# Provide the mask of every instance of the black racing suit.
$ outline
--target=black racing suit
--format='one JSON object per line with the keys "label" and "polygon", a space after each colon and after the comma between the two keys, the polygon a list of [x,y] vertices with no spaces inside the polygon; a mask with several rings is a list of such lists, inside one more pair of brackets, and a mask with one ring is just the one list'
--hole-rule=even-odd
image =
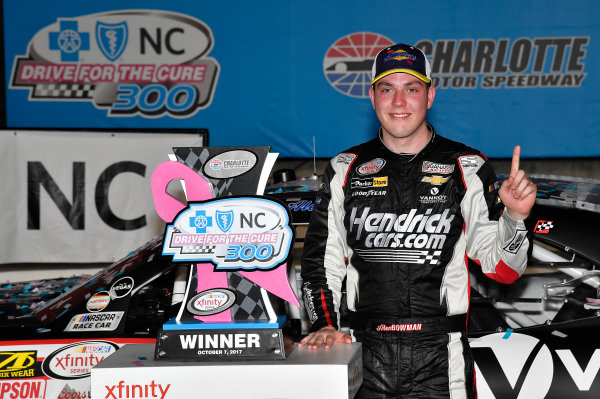
{"label": "black racing suit", "polygon": [[362,395],[366,397],[455,398],[475,398],[473,363],[465,333],[470,291],[467,257],[474,260],[486,275],[503,283],[511,283],[525,271],[529,241],[524,222],[514,220],[504,211],[498,195],[499,186],[493,169],[481,153],[460,143],[440,137],[428,124],[433,136],[425,148],[416,155],[397,154],[389,150],[379,137],[335,156],[326,168],[306,236],[302,261],[303,299],[314,331],[328,325],[338,328],[342,286],[345,278],[347,306],[350,312],[350,328],[355,339],[362,342],[364,359]]}

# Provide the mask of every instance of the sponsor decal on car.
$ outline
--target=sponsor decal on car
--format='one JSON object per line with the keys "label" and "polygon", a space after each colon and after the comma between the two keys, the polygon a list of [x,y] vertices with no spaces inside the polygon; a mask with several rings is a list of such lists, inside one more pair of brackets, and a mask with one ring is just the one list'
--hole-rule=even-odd
{"label": "sponsor decal on car", "polygon": [[86,399],[91,398],[91,394],[90,390],[87,390],[79,391],[70,387],[67,383],[59,394],[57,399]]}
{"label": "sponsor decal on car", "polygon": [[134,279],[128,276],[120,279],[111,286],[110,293],[111,298],[121,298],[126,296],[130,293],[134,286]]}
{"label": "sponsor decal on car", "polygon": [[313,201],[309,200],[299,200],[301,201],[297,201],[291,202],[287,204],[290,211],[299,212],[297,211],[303,212],[301,211],[311,212],[313,209],[314,205]]}
{"label": "sponsor decal on car", "polygon": [[550,231],[554,226],[553,221],[545,220],[539,220],[536,224],[534,229],[534,233],[543,234],[548,234]]}
{"label": "sponsor decal on car", "polygon": [[106,291],[102,291],[95,294],[87,300],[86,306],[87,310],[91,312],[97,312],[102,310],[106,308],[110,302],[110,293]]}
{"label": "sponsor decal on car", "polygon": [[20,380],[0,381],[0,398],[39,399],[44,399],[45,397],[46,386],[47,382],[44,380],[28,380]]}
{"label": "sponsor decal on car", "polygon": [[4,351],[0,352],[0,379],[11,378],[20,378],[35,377],[35,370],[37,355],[37,351],[33,350],[27,351]]}
{"label": "sponsor decal on car", "polygon": [[[81,378],[65,379],[64,376],[76,376],[76,371],[69,375],[68,370],[63,370],[62,366],[69,370],[69,364],[73,363],[73,369],[81,369],[87,358],[88,364],[94,363],[100,358],[115,353],[115,350],[108,348],[110,344],[121,347],[127,344],[154,344],[156,340],[152,338],[111,338],[104,340],[78,339],[54,339],[32,340],[2,341],[0,349],[0,374],[4,374],[5,378],[0,378],[0,399],[15,398],[74,399],[90,399],[90,375],[84,373]],[[43,370],[43,363],[51,362],[53,371],[56,377],[46,374]],[[64,349],[72,345],[77,345],[71,349]],[[51,356],[55,359],[45,360]],[[94,356],[93,362],[90,356]],[[32,375],[31,369],[35,370]],[[86,342],[91,344],[86,346]]]}
{"label": "sponsor decal on car", "polygon": [[117,344],[107,341],[84,341],[71,344],[58,349],[45,358],[42,364],[42,371],[49,377],[58,379],[69,380],[77,379],[90,376],[91,372],[91,368],[119,349]]}
{"label": "sponsor decal on car", "polygon": [[[561,398],[598,397],[600,390],[598,375],[600,374],[600,349],[588,344],[586,350],[575,350],[561,345],[555,346],[553,340],[545,341],[529,335],[513,332],[509,328],[506,332],[492,334],[470,340],[470,344],[474,356],[476,367],[478,397],[485,398]],[[563,335],[562,339],[568,339],[568,335]],[[578,395],[579,391],[583,396]]]}
{"label": "sponsor decal on car", "polygon": [[64,331],[70,332],[71,331],[113,331],[117,329],[123,317],[124,311],[118,311],[114,312],[93,313],[83,314],[78,314],[72,317]]}

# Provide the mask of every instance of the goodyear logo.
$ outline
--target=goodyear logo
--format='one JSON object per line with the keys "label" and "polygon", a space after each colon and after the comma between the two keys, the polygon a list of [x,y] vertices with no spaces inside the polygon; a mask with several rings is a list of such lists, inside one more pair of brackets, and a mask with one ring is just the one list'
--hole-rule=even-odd
{"label": "goodyear logo", "polygon": [[34,377],[34,368],[36,363],[37,351],[11,351],[9,352],[0,352],[0,378],[13,378]]}
{"label": "goodyear logo", "polygon": [[436,175],[432,176],[427,176],[422,179],[422,182],[425,182],[429,183],[433,185],[441,185],[445,183],[449,180],[449,177],[444,177]]}

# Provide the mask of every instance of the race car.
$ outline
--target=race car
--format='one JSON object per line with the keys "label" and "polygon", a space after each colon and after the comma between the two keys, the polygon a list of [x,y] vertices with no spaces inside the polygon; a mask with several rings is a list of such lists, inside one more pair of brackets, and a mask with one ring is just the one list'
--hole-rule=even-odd
{"label": "race car", "polygon": [[[478,267],[471,267],[471,304],[468,329],[476,365],[476,377],[479,398],[600,398],[600,343],[597,339],[600,328],[600,249],[594,230],[600,223],[600,181],[539,175],[532,177],[538,186],[538,198],[532,214],[534,244],[527,272],[513,285],[499,284],[477,273]],[[157,331],[179,311],[188,265],[173,263],[170,257],[162,255],[162,237],[159,236],[93,276],[80,276],[62,280],[7,285],[0,290],[0,347],[0,397],[31,398],[90,397],[90,369],[125,344],[155,343]],[[265,194],[287,204],[298,231],[307,225],[319,182],[315,178],[272,185]],[[299,340],[307,331],[307,318],[304,311],[287,307],[287,315],[294,327],[294,339]],[[292,273],[292,278],[299,298],[299,273]],[[303,235],[297,234],[297,245],[301,247]]]}

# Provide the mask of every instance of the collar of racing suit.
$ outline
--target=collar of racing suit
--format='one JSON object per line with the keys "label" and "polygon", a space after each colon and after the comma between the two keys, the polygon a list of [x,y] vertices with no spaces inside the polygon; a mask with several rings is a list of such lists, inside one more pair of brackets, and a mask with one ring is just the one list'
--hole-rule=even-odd
{"label": "collar of racing suit", "polygon": [[414,154],[404,153],[399,153],[395,152],[388,147],[383,141],[382,136],[382,127],[378,131],[378,138],[381,145],[390,153],[405,158],[405,162],[409,163],[419,156],[421,154],[427,153],[432,146],[435,140],[436,132],[434,128],[431,124],[426,122],[426,125],[431,134],[428,142],[425,147],[418,152]]}

